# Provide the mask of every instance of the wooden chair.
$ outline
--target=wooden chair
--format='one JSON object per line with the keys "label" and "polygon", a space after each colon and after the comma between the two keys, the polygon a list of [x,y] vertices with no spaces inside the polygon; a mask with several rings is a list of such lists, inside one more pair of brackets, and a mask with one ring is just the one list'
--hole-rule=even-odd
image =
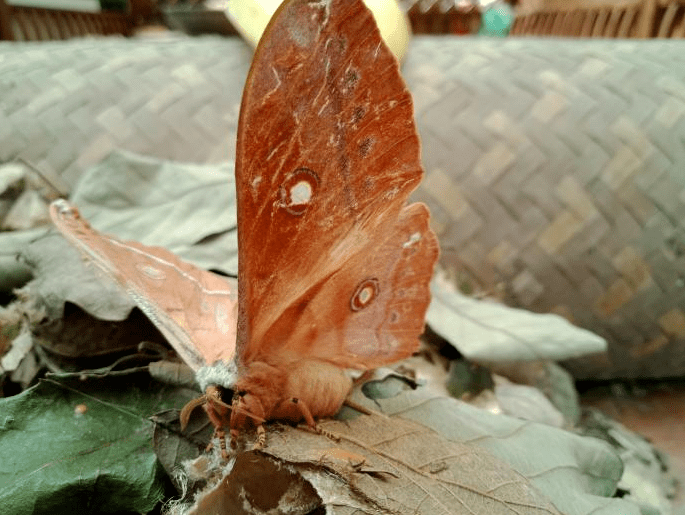
{"label": "wooden chair", "polygon": [[411,25],[413,34],[473,34],[477,31],[480,24],[480,13],[475,4],[467,8],[460,8],[456,6],[454,1],[434,0],[400,0],[400,4],[407,12]]}
{"label": "wooden chair", "polygon": [[516,35],[609,38],[685,38],[685,0],[546,0],[541,6],[531,9],[524,8],[519,9],[511,34]]}
{"label": "wooden chair", "polygon": [[21,41],[48,40],[64,39],[94,35],[111,35],[116,34],[129,35],[132,27],[129,12],[113,11],[82,11],[35,7],[24,5],[17,1],[10,4],[4,0],[0,0],[0,40]]}

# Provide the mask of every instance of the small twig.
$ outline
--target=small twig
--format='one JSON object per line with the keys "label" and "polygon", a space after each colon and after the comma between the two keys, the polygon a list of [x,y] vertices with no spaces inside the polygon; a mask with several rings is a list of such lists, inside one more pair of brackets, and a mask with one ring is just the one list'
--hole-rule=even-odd
{"label": "small twig", "polygon": [[61,189],[54,183],[35,165],[22,157],[18,157],[17,160],[27,166],[39,176],[47,186],[51,188],[58,196],[63,198],[68,196],[68,192]]}
{"label": "small twig", "polygon": [[359,412],[363,414],[380,416],[384,418],[388,418],[387,414],[370,409],[359,403],[348,398],[346,398],[342,405],[344,405]]}

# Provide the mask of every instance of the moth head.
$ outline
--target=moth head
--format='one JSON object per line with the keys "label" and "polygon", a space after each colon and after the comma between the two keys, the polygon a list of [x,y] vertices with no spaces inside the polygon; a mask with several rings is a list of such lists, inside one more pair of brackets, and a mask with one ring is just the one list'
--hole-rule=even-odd
{"label": "moth head", "polygon": [[204,366],[195,371],[197,383],[205,393],[201,396],[188,402],[181,411],[180,416],[181,427],[183,431],[188,423],[192,412],[198,407],[203,406],[213,424],[218,427],[229,420],[221,420],[234,408],[224,400],[226,391],[234,392],[239,370],[234,359],[229,362],[219,360],[212,365]]}
{"label": "moth head", "polygon": [[213,364],[199,368],[195,373],[196,380],[202,391],[206,391],[209,386],[216,385],[222,386],[226,389],[233,390],[238,377],[238,367],[235,359],[228,362],[224,361],[218,361]]}

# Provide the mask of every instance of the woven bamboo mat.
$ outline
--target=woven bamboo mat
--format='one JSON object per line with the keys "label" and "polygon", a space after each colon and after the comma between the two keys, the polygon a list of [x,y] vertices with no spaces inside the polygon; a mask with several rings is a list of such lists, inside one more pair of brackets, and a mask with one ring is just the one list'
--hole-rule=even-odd
{"label": "woven bamboo mat", "polygon": [[[609,339],[611,348],[609,358],[588,359],[568,364],[578,377],[659,377],[685,374],[685,41],[550,40],[526,39],[500,40],[416,37],[402,70],[414,95],[427,176],[416,196],[430,205],[443,251],[442,261],[467,289],[498,293],[510,304],[542,312],[555,311]],[[0,162],[22,157],[68,186],[115,147],[178,161],[215,162],[233,158],[240,97],[252,52],[239,39],[177,38],[158,40],[92,39],[34,44],[0,44]]]}

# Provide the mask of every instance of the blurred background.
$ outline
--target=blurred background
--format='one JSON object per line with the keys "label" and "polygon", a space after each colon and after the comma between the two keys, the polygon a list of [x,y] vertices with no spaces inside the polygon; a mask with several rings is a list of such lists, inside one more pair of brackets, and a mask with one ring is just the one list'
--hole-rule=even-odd
{"label": "blurred background", "polygon": [[[413,34],[475,34],[479,32],[519,35],[543,35],[587,37],[650,38],[685,38],[684,4],[676,0],[399,0],[399,6],[407,14]],[[240,30],[225,15],[230,3],[225,0],[3,0],[0,4],[0,39],[17,41],[58,39],[93,34],[120,34],[130,36],[138,31],[150,28],[183,30],[190,34],[210,33],[235,34]],[[266,1],[266,8],[270,10],[272,2]]]}

